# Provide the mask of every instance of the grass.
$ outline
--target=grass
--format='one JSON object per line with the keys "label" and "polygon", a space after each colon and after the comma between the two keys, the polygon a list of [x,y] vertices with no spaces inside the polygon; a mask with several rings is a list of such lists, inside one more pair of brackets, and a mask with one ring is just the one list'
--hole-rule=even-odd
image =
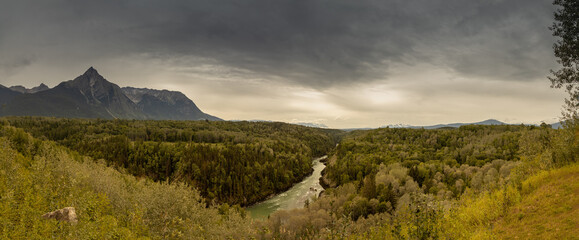
{"label": "grass", "polygon": [[523,182],[522,190],[523,196],[521,201],[508,209],[504,217],[497,220],[493,225],[493,234],[499,239],[579,239],[579,164],[574,164],[563,168],[542,172],[530,178]]}

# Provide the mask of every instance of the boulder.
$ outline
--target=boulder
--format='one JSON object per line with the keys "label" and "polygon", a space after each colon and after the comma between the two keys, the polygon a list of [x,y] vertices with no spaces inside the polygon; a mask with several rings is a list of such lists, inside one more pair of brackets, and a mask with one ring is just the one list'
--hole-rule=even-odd
{"label": "boulder", "polygon": [[45,214],[41,216],[46,219],[55,219],[59,221],[64,221],[72,223],[77,223],[78,219],[74,207],[64,207],[66,208],[56,210]]}

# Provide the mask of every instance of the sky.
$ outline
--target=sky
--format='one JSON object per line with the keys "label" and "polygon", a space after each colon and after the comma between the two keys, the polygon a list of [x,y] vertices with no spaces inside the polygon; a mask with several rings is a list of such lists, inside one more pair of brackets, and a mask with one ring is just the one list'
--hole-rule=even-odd
{"label": "sky", "polygon": [[475,1],[453,0],[182,0],[103,0],[95,1],[73,0],[0,0],[0,84],[5,86],[22,85],[29,88],[45,83],[50,87],[74,78],[93,66],[108,80],[120,86],[174,90],[183,92],[205,112],[227,120],[268,120],[294,123],[303,122],[323,124],[333,128],[379,127],[391,124],[429,125],[441,123],[475,122],[493,118],[508,123],[534,123],[558,121],[566,95],[563,89],[550,89],[549,70],[558,68],[552,49],[555,39],[548,28],[552,24],[554,7],[549,0],[497,0]]}

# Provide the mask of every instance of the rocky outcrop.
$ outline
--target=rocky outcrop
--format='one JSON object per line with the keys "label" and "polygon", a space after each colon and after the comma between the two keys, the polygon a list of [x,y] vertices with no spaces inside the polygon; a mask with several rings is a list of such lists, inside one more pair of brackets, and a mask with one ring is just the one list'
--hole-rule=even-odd
{"label": "rocky outcrop", "polygon": [[[322,175],[319,180],[320,184],[324,189],[333,188],[337,187],[337,184],[331,180],[327,177],[327,167],[322,170],[321,175]],[[329,166],[335,164],[335,163],[337,160],[337,159],[336,155],[332,155],[334,156],[324,158],[320,160],[320,161],[324,162],[326,166]]]}
{"label": "rocky outcrop", "polygon": [[320,184],[324,189],[333,188],[337,187],[337,184],[333,182],[329,179],[326,176],[322,175],[319,180]]}
{"label": "rocky outcrop", "polygon": [[73,223],[73,224],[78,222],[77,216],[74,207],[64,207],[66,208],[56,210],[45,214],[41,216],[46,219],[55,219],[59,221],[63,221]]}

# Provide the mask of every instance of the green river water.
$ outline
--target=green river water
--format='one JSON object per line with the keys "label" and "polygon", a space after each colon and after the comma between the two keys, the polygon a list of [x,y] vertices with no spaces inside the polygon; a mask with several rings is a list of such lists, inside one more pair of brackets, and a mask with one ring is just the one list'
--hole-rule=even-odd
{"label": "green river water", "polygon": [[327,166],[320,161],[326,158],[326,156],[313,160],[313,168],[314,170],[312,174],[285,192],[276,195],[269,199],[251,206],[246,209],[253,218],[263,219],[268,217],[269,215],[278,210],[286,210],[304,207],[306,200],[319,196],[319,194],[323,189],[319,182],[322,170]]}

